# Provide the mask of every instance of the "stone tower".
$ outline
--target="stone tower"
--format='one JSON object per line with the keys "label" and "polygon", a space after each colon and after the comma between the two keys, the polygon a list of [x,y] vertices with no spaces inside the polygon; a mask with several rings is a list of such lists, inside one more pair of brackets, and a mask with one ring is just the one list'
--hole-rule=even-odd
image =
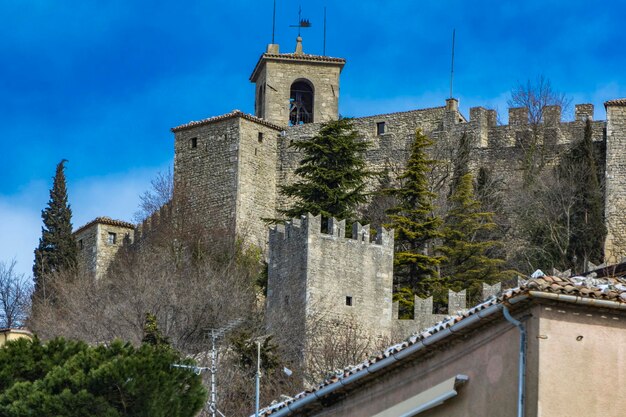
{"label": "stone tower", "polygon": [[250,81],[256,84],[255,105],[255,115],[269,122],[284,126],[296,125],[315,122],[324,122],[338,119],[339,77],[345,63],[345,59],[306,54],[302,50],[302,38],[298,37],[294,53],[279,53],[279,44],[269,44],[265,53],[261,55],[250,77]]}
{"label": "stone tower", "polygon": [[329,233],[321,233],[321,217],[308,215],[271,229],[269,236],[269,253],[267,307],[266,317],[269,332],[288,338],[304,357],[316,348],[308,343],[317,336],[343,332],[350,326],[357,326],[360,335],[373,340],[389,338],[391,333],[392,315],[393,233],[380,228],[374,241],[370,241],[370,228],[356,223],[352,226],[352,238],[345,238],[345,221],[329,220],[328,227]]}

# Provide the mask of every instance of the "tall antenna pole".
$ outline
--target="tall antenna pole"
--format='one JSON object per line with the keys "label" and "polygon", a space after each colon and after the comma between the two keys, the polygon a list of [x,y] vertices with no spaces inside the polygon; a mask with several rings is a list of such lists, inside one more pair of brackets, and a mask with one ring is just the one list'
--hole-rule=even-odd
{"label": "tall antenna pole", "polygon": [[453,87],[454,67],[454,59],[455,39],[455,29],[453,29],[452,44],[452,52],[451,67],[450,88],[450,98],[453,98]]}
{"label": "tall antenna pole", "polygon": [[211,332],[212,343],[211,358],[211,404],[210,408],[211,416],[214,417],[216,416],[217,405],[216,402],[216,383],[215,378],[217,369],[216,356],[216,337],[215,330],[212,329]]}
{"label": "tall antenna pole", "polygon": [[276,0],[274,0],[273,5],[273,13],[272,32],[272,42],[270,43],[274,44],[275,42],[275,31],[276,13]]}
{"label": "tall antenna pole", "polygon": [[260,362],[261,358],[260,353],[260,341],[256,341],[257,349],[257,362],[256,379],[255,402],[255,417],[259,417],[260,395]]}
{"label": "tall antenna pole", "polygon": [[323,36],[323,56],[327,55],[326,54],[326,7],[324,7],[324,17]]}

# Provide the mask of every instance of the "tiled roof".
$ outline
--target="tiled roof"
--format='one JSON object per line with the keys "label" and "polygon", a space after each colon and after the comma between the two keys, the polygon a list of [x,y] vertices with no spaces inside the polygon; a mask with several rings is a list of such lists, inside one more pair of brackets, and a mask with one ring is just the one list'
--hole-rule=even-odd
{"label": "tiled roof", "polygon": [[250,114],[245,113],[239,110],[234,110],[230,112],[219,116],[207,118],[199,121],[192,121],[182,125],[175,127],[171,128],[171,132],[176,132],[199,126],[213,123],[231,118],[240,117],[266,126],[280,131],[284,130],[284,127],[271,123],[263,119],[257,117]]}
{"label": "tiled roof", "polygon": [[102,224],[114,226],[123,227],[131,229],[135,229],[135,225],[131,223],[125,221],[112,219],[108,217],[98,217],[93,220],[82,226],[72,233],[76,234],[91,226],[95,224]]}
{"label": "tiled roof", "polygon": [[334,64],[345,65],[346,60],[343,58],[339,58],[307,54],[301,54],[291,53],[279,54],[264,53],[260,57],[250,77],[250,81],[254,80],[257,71],[264,60],[285,61],[303,61],[325,63]]}
{"label": "tiled roof", "polygon": [[[487,311],[493,312],[498,307],[527,299],[539,299],[544,298],[569,302],[581,302],[587,305],[602,308],[610,307],[626,309],[626,278],[607,278],[601,279],[580,277],[562,278],[550,276],[543,277],[531,279],[519,287],[505,291],[498,297],[492,298],[466,311],[450,317],[412,336],[400,343],[392,346],[357,365],[338,371],[315,388],[301,392],[293,398],[270,406],[260,411],[260,415],[265,416],[271,415],[306,399],[323,396],[333,386],[347,385],[352,380],[356,380],[359,373],[363,374],[374,371],[368,370],[371,366],[419,344],[426,345],[431,341],[435,343],[439,339],[436,335],[445,330],[469,320],[473,317],[485,318]],[[386,366],[381,363],[379,369]],[[399,355],[406,358],[410,355]]]}
{"label": "tiled roof", "polygon": [[604,103],[605,107],[610,106],[626,106],[626,98],[623,98],[619,99],[615,99],[607,101]]}

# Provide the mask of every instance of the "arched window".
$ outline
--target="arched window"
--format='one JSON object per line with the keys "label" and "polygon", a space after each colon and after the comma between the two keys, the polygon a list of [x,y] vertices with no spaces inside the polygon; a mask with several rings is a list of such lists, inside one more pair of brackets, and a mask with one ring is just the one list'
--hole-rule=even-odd
{"label": "arched window", "polygon": [[260,118],[264,118],[265,116],[264,111],[265,97],[265,84],[261,84],[258,89],[255,105],[255,112],[256,116]]}
{"label": "arched window", "polygon": [[296,81],[291,85],[290,94],[290,102],[289,125],[296,125],[313,122],[314,96],[313,87],[309,81],[301,79]]}

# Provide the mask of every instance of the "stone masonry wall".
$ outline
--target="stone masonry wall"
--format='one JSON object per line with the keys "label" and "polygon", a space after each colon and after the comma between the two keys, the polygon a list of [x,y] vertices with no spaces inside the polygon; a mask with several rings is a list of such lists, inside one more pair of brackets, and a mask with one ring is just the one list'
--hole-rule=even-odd
{"label": "stone masonry wall", "polygon": [[605,255],[607,263],[613,263],[620,262],[626,255],[626,100],[616,100],[616,103],[606,102],[607,118],[606,163],[605,186],[605,216],[608,232],[605,243]]}
{"label": "stone masonry wall", "polygon": [[132,243],[134,238],[134,229],[132,225],[123,222],[111,220],[110,222],[106,220],[100,221],[96,220],[91,224],[78,230],[75,234],[75,239],[78,245],[78,253],[79,265],[85,271],[91,274],[97,279],[102,278],[106,273],[111,263],[115,258],[120,249],[126,242]]}
{"label": "stone masonry wall", "polygon": [[338,115],[339,83],[340,66],[335,63],[289,60],[280,61],[266,60],[265,69],[257,82],[265,85],[265,120],[281,125],[287,126],[289,121],[290,95],[291,86],[296,80],[306,79],[313,85],[314,97],[313,114],[314,122],[323,122],[337,119]]}
{"label": "stone masonry wall", "polygon": [[238,236],[245,238],[247,242],[254,244],[265,250],[267,243],[267,224],[261,219],[276,218],[277,194],[277,176],[276,167],[278,142],[280,138],[280,131],[271,127],[245,119],[240,118],[238,179],[236,217],[236,232]]}
{"label": "stone masonry wall", "polygon": [[369,227],[363,227],[357,223],[353,227],[352,239],[345,238],[345,223],[332,220],[329,224],[330,234],[321,233],[321,217],[309,215],[270,232],[270,257],[267,306],[269,319],[282,316],[275,311],[287,308],[286,297],[297,297],[300,303],[305,296],[307,329],[323,323],[333,325],[350,325],[356,323],[373,337],[389,337],[391,328],[392,302],[393,237],[383,229],[377,236],[376,242],[370,242]]}
{"label": "stone masonry wall", "polygon": [[201,218],[209,228],[219,231],[230,231],[235,230],[235,224],[237,193],[239,187],[237,175],[240,137],[240,124],[238,118],[233,117],[227,119],[175,132],[174,188],[175,200],[191,205],[191,211]]}

